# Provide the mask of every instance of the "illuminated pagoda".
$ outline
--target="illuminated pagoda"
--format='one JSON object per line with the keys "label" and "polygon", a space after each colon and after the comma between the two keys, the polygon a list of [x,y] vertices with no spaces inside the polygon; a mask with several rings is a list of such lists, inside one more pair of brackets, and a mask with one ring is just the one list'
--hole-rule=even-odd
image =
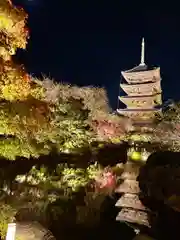
{"label": "illuminated pagoda", "polygon": [[[121,181],[119,186],[116,190],[116,192],[122,195],[115,205],[121,209],[116,219],[116,220],[125,222],[129,224],[139,231],[144,226],[148,228],[150,227],[149,217],[153,214],[143,205],[139,197],[140,192],[139,183],[137,179],[141,167],[146,161],[148,156],[152,150],[148,150],[144,147],[145,143],[141,140],[144,135],[145,134],[149,135],[156,115],[161,113],[162,98],[161,97],[161,84],[160,67],[149,69],[144,60],[145,58],[145,46],[144,39],[142,39],[141,58],[141,63],[132,69],[121,72],[122,76],[125,81],[120,84],[120,86],[127,95],[119,97],[119,100],[125,104],[127,108],[121,109],[117,109],[118,114],[130,118],[132,122],[133,128],[130,134],[130,146],[128,152],[128,159],[124,166],[124,171],[120,178]],[[132,137],[135,135],[139,136],[138,140]]]}
{"label": "illuminated pagoda", "polygon": [[124,96],[119,96],[119,100],[125,104],[127,108],[121,109],[116,109],[119,114],[130,118],[135,126],[140,126],[140,127],[148,125],[153,122],[155,115],[161,111],[160,105],[162,105],[161,92],[161,82],[160,69],[159,67],[151,69],[148,69],[148,67],[145,63],[144,58],[145,60],[145,44],[143,38],[142,42],[141,55],[141,63],[137,66],[129,70],[121,72],[123,78],[126,82],[120,84],[121,89],[127,94]]}

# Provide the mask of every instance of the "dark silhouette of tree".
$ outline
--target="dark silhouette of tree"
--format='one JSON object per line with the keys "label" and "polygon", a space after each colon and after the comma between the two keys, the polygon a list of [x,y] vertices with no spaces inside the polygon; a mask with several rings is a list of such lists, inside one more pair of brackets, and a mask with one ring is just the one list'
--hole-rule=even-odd
{"label": "dark silhouette of tree", "polygon": [[179,210],[179,204],[180,186],[179,182],[180,166],[179,157],[180,159],[180,152],[175,152],[165,151],[163,152],[157,152],[153,154],[149,157],[147,162],[141,170],[138,178],[141,191],[141,199],[145,206],[151,209],[155,213],[155,217],[152,221],[152,228],[154,232],[158,239],[179,239],[179,221],[180,217]]}

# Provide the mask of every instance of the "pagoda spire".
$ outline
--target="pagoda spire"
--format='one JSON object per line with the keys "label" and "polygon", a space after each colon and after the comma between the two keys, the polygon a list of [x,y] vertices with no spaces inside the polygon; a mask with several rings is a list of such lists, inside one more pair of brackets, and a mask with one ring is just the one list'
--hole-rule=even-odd
{"label": "pagoda spire", "polygon": [[140,65],[143,66],[145,65],[145,43],[144,38],[142,38],[141,49],[141,61]]}

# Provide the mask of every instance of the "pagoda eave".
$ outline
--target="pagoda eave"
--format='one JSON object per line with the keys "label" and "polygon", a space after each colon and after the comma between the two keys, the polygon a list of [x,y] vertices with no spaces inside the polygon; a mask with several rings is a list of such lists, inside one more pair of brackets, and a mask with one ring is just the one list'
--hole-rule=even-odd
{"label": "pagoda eave", "polygon": [[131,109],[125,108],[127,109],[117,109],[118,114],[119,114],[125,117],[131,118],[134,122],[138,122],[141,123],[143,122],[150,123],[154,121],[155,114],[159,114],[161,113],[161,109]]}
{"label": "pagoda eave", "polygon": [[152,110],[152,105],[157,106],[162,104],[161,99],[161,94],[154,94],[156,95],[142,96],[119,96],[119,100],[124,103],[124,104],[130,108],[133,107],[135,109],[145,109],[143,108],[147,109],[151,108]]}
{"label": "pagoda eave", "polygon": [[117,112],[122,115],[126,114],[127,115],[144,113],[144,114],[147,113],[160,113],[161,111],[161,109],[157,109],[153,108],[152,110],[152,108],[144,109],[132,109],[127,108],[123,109],[117,109]]}
{"label": "pagoda eave", "polygon": [[138,195],[136,194],[129,193],[125,193],[117,202],[115,206],[118,207],[124,207],[131,208],[139,210],[144,210],[148,211],[148,209],[144,206],[140,200]]}
{"label": "pagoda eave", "polygon": [[143,99],[144,101],[145,97],[147,100],[148,98],[151,99],[158,95],[162,95],[160,93],[159,94],[149,95],[142,95],[138,96],[134,95],[130,96],[126,95],[128,96],[120,96],[122,97],[119,96],[120,101],[122,99],[137,99],[138,97],[139,100]]}
{"label": "pagoda eave", "polygon": [[[123,183],[114,191],[117,193],[121,193],[125,192],[133,194],[138,194],[140,191],[139,185],[138,181],[137,181],[133,179],[129,179],[125,179]],[[130,175],[130,178],[132,177],[132,173],[131,175],[129,174],[127,173],[126,172],[126,177],[128,174],[128,178],[129,176]]]}
{"label": "pagoda eave", "polygon": [[[160,74],[160,68],[158,68],[160,67],[156,68],[152,70],[138,71],[136,69],[136,71],[132,69],[126,71],[122,71],[121,73],[124,78],[129,84],[133,84],[141,82],[142,80],[142,83],[149,82],[154,82],[161,79]],[[140,80],[141,78],[141,81]]]}
{"label": "pagoda eave", "polygon": [[127,95],[130,96],[139,95],[137,96],[146,95],[152,95],[157,93],[161,93],[161,82],[159,79],[159,81],[147,83],[137,84],[133,84],[121,83],[120,86]]}
{"label": "pagoda eave", "polygon": [[136,210],[129,208],[123,208],[117,216],[116,219],[117,221],[121,221],[133,223],[136,223],[140,225],[144,225],[148,227],[150,227],[149,220],[149,218],[148,213],[141,211]]}

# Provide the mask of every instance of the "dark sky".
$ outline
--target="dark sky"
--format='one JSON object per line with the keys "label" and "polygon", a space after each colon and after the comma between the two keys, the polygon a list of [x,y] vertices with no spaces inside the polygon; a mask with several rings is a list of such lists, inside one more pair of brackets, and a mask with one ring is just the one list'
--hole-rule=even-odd
{"label": "dark sky", "polygon": [[170,99],[180,100],[180,78],[179,74],[180,64],[180,8],[179,4],[175,5],[172,1],[148,1],[122,0],[114,1],[98,0],[94,1],[85,0],[81,1],[55,0],[17,0],[13,2],[24,7],[29,14],[29,24],[31,35],[28,46],[27,51],[18,54],[20,61],[24,63],[28,71],[35,75],[43,73],[59,81],[69,82],[73,84],[103,86],[107,89],[111,104],[115,109],[117,105],[117,98],[119,91],[120,74],[121,70],[126,70],[140,63],[140,53],[141,39],[144,35],[146,44],[146,63],[149,65],[156,65],[161,67],[162,80],[162,84],[165,100]]}

